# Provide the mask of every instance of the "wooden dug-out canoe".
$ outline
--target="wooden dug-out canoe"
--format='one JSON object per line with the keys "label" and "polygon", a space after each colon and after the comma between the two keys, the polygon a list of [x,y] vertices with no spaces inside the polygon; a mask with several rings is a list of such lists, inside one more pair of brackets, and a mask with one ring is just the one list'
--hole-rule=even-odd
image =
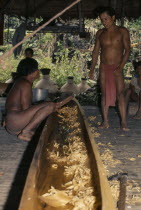
{"label": "wooden dug-out canoe", "polygon": [[66,210],[75,209],[88,210],[92,209],[97,210],[116,210],[115,205],[105,173],[93,135],[91,132],[82,110],[77,100],[73,100],[59,110],[59,113],[56,112],[49,116],[46,122],[40,138],[35,152],[33,158],[26,181],[19,208],[21,210]]}

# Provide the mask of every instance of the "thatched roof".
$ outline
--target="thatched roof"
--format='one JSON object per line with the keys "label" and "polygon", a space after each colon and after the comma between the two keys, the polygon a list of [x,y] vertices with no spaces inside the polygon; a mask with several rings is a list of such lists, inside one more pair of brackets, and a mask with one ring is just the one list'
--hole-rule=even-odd
{"label": "thatched roof", "polygon": [[[6,14],[23,16],[32,17],[43,17],[47,19],[51,18],[52,17],[62,10],[67,6],[73,2],[75,0],[0,0],[0,12],[2,12]],[[100,6],[112,6],[116,11],[118,17],[121,17],[123,13],[128,18],[138,18],[141,14],[141,0],[83,0],[81,1],[82,5],[82,13],[85,19],[86,18],[94,18],[94,9]],[[65,13],[62,17],[63,18],[67,19],[78,18],[78,7],[76,4],[75,6]]]}

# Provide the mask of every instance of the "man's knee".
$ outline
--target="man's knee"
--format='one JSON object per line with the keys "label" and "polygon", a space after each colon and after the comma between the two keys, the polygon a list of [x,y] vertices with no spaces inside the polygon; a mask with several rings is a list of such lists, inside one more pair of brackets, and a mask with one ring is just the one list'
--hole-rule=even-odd
{"label": "man's knee", "polygon": [[49,102],[48,105],[48,110],[52,112],[55,111],[56,104],[52,102]]}
{"label": "man's knee", "polygon": [[124,98],[124,91],[120,91],[122,92],[117,93],[117,99],[118,101]]}

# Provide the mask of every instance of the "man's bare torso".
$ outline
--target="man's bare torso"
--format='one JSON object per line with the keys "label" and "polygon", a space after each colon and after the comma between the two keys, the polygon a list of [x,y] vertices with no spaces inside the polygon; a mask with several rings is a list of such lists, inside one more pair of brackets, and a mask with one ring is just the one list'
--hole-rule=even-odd
{"label": "man's bare torso", "polygon": [[116,26],[115,30],[111,31],[107,31],[106,29],[102,29],[99,36],[99,40],[101,48],[101,52],[100,57],[102,63],[112,65],[112,64],[116,64],[118,65],[122,59],[123,54],[124,54],[123,37],[124,29],[123,29],[120,27]]}

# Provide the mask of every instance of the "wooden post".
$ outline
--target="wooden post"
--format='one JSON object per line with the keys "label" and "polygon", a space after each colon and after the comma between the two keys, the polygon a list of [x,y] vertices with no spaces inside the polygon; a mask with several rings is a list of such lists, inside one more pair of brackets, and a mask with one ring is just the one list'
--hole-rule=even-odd
{"label": "wooden post", "polygon": [[122,3],[121,8],[121,26],[124,26],[124,10],[125,4],[125,0],[122,0],[121,3]]}
{"label": "wooden post", "polygon": [[117,0],[109,0],[109,6],[115,9],[116,9],[117,4]]}
{"label": "wooden post", "polygon": [[80,2],[79,1],[78,6],[79,20],[79,28],[80,32],[84,32],[84,21],[82,15],[82,3]]}
{"label": "wooden post", "polygon": [[3,37],[4,33],[4,14],[0,14],[0,45],[3,45],[4,41],[4,35]]}

